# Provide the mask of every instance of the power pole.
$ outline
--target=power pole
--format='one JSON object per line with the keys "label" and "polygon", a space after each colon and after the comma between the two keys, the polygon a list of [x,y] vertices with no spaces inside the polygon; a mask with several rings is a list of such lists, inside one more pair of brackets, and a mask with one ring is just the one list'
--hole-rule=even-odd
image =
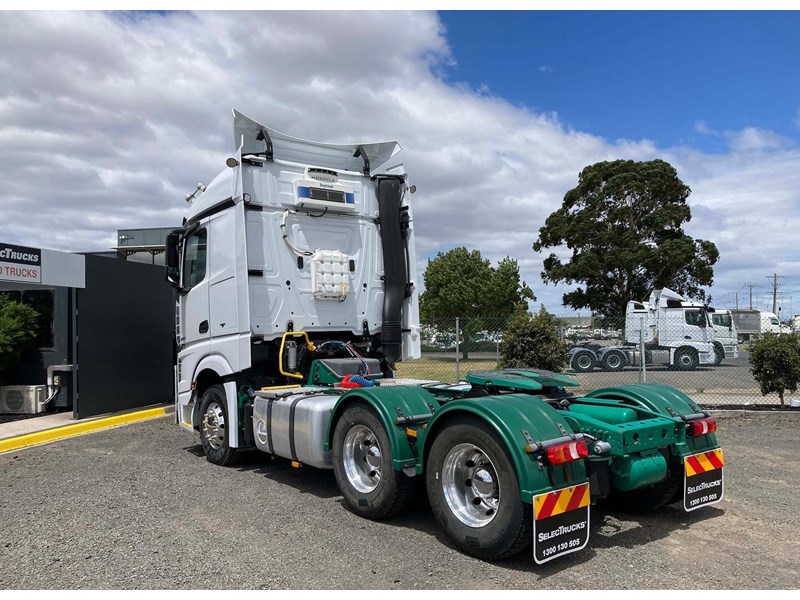
{"label": "power pole", "polygon": [[753,305],[753,293],[752,291],[754,287],[757,287],[757,285],[752,283],[747,283],[743,286],[746,288],[749,288],[749,307],[752,311]]}
{"label": "power pole", "polygon": [[[772,310],[773,314],[776,314],[777,304],[778,279],[785,279],[785,276],[778,276],[777,274],[773,274],[772,278],[773,282],[773,286],[772,297],[773,298],[772,305]],[[768,275],[766,278],[770,278]]]}

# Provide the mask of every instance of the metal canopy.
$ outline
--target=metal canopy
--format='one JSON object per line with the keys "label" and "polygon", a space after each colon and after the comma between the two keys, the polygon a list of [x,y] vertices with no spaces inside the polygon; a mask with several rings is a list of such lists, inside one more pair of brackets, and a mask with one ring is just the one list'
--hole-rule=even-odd
{"label": "metal canopy", "polygon": [[401,150],[400,145],[395,141],[366,144],[345,144],[339,145],[315,142],[293,137],[269,128],[251,119],[233,109],[235,143],[236,147],[243,143],[242,155],[253,154],[265,155],[269,161],[271,154],[275,159],[344,171],[362,172],[370,176],[370,164],[373,168],[383,165]]}

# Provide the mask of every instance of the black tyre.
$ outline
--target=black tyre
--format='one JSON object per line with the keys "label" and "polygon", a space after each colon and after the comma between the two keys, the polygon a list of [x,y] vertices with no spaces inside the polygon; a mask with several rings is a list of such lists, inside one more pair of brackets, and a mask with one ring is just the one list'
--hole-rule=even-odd
{"label": "black tyre", "polygon": [[622,371],[627,362],[625,355],[621,352],[613,351],[609,351],[603,355],[601,362],[602,370],[607,371]]}
{"label": "black tyre", "polygon": [[597,363],[595,355],[590,350],[580,350],[575,353],[572,358],[571,365],[574,372],[590,372],[595,368]]}
{"label": "black tyre", "polygon": [[532,506],[521,501],[519,484],[514,468],[503,443],[495,432],[481,420],[463,419],[449,425],[437,435],[432,444],[426,466],[426,484],[429,501],[436,519],[456,546],[465,553],[486,560],[498,560],[512,556],[530,545],[532,538]]}
{"label": "black tyre", "polygon": [[366,518],[376,520],[391,517],[407,506],[413,497],[414,480],[403,473],[394,469],[390,441],[381,421],[371,408],[359,404],[347,408],[336,424],[333,436],[333,464],[336,481],[348,507],[355,513]]}
{"label": "black tyre", "polygon": [[228,428],[230,424],[228,420],[226,395],[222,385],[212,385],[203,394],[200,406],[200,437],[203,450],[208,461],[216,465],[225,466],[234,462],[237,457],[237,450],[229,446]]}
{"label": "black tyre", "polygon": [[715,358],[714,365],[716,366],[722,363],[722,362],[725,357],[725,352],[724,348],[721,343],[715,341],[714,346]]}
{"label": "black tyre", "polygon": [[687,371],[696,369],[698,365],[698,357],[696,351],[691,348],[680,348],[675,352],[674,359],[674,365],[677,370]]}
{"label": "black tyre", "polygon": [[606,502],[613,509],[632,514],[641,514],[657,510],[680,499],[682,495],[683,475],[679,470],[670,469],[663,481],[649,487],[626,492],[616,491],[612,493]]}

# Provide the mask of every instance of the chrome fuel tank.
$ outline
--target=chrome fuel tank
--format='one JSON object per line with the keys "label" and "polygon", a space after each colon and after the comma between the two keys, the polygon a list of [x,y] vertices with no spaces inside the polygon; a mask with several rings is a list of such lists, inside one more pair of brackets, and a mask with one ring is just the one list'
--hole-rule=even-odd
{"label": "chrome fuel tank", "polygon": [[253,430],[256,446],[262,451],[320,468],[332,469],[332,457],[330,451],[324,451],[324,443],[330,416],[339,396],[330,392],[330,388],[296,388],[292,389],[259,391],[255,393],[253,416]]}

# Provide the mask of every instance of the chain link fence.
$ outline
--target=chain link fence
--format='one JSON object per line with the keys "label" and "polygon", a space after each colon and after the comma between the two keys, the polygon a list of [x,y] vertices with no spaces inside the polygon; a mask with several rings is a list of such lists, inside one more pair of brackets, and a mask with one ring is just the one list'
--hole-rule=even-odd
{"label": "chain link fence", "polygon": [[[580,395],[599,388],[628,384],[657,382],[669,385],[683,391],[705,408],[779,408],[781,403],[776,393],[763,396],[750,370],[749,340],[723,319],[704,320],[702,312],[686,310],[665,323],[655,324],[644,315],[628,316],[628,322],[613,322],[591,317],[560,317],[560,336],[570,349],[569,362],[562,370],[573,373],[580,386],[571,390]],[[450,382],[462,381],[469,371],[497,368],[506,320],[498,318],[454,318],[422,322],[422,358],[398,364],[398,375],[402,377]],[[786,406],[800,404],[800,389],[796,395],[786,394]]]}

